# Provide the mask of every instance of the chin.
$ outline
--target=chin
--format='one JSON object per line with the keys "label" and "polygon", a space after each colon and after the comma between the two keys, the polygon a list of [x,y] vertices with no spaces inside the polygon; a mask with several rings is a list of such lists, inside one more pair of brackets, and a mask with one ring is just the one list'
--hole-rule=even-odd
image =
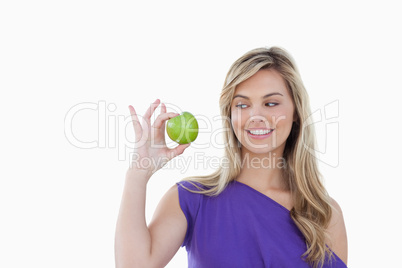
{"label": "chin", "polygon": [[274,154],[278,156],[278,155],[282,155],[283,151],[285,147],[285,143],[281,144],[280,146],[274,147],[269,144],[265,143],[266,144],[248,144],[242,143],[242,152],[244,153],[248,153],[260,155]]}
{"label": "chin", "polygon": [[264,147],[260,145],[261,146],[242,146],[242,151],[247,153],[258,154],[267,154],[276,152],[277,151],[276,149],[278,148],[273,148],[269,146],[264,146]]}

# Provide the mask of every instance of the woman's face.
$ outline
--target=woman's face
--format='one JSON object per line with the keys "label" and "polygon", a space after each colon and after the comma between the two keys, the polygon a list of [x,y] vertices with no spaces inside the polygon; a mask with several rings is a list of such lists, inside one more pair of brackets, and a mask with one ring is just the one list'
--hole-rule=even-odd
{"label": "woman's face", "polygon": [[272,69],[265,69],[259,71],[254,75],[237,86],[234,95],[231,106],[231,122],[236,136],[242,145],[242,150],[257,154],[272,152],[282,155],[286,142],[291,130],[295,112],[292,98],[289,93],[284,80],[276,70]]}

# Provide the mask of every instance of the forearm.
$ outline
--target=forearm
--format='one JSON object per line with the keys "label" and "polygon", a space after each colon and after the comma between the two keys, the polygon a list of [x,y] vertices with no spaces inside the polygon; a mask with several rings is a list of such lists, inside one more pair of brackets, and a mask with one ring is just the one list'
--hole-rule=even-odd
{"label": "forearm", "polygon": [[151,245],[151,237],[146,222],[145,214],[146,192],[146,188],[149,175],[144,172],[132,170],[129,169],[126,174],[125,183],[119,214],[116,227],[115,242],[115,255],[116,267],[140,267],[142,262],[143,263],[150,259]]}

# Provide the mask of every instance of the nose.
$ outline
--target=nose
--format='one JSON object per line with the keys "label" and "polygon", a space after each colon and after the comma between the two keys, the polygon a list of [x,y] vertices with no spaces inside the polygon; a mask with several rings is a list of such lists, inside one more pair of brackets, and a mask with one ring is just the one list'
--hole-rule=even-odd
{"label": "nose", "polygon": [[258,116],[256,117],[255,117],[250,121],[253,123],[257,123],[265,121],[262,119],[264,118],[262,118]]}
{"label": "nose", "polygon": [[259,107],[254,107],[254,109],[250,109],[249,120],[248,118],[249,123],[254,125],[257,126],[262,125],[260,126],[267,124],[267,116],[268,116],[264,110]]}
{"label": "nose", "polygon": [[267,121],[265,117],[261,115],[255,115],[249,118],[249,122],[254,124],[263,123],[266,121]]}

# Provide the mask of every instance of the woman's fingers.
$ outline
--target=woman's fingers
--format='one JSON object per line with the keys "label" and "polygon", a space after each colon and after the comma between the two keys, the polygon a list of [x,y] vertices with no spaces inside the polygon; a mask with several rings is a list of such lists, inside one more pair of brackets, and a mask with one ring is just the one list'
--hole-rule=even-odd
{"label": "woman's fingers", "polygon": [[[165,113],[167,112],[166,107],[164,103],[161,103],[161,110],[160,115]],[[163,128],[164,130],[165,125],[165,121],[163,121],[161,126],[158,128]],[[154,124],[155,126],[155,123]]]}
{"label": "woman's fingers", "polygon": [[170,119],[171,118],[175,117],[179,115],[178,113],[168,112],[170,113],[161,113],[157,118],[154,123],[153,127],[157,129],[164,129],[165,124],[166,120]]}
{"label": "woman's fingers", "polygon": [[150,106],[147,110],[143,117],[146,124],[150,125],[150,120],[152,115],[156,109],[159,105],[160,104],[160,100],[158,99],[156,99]]}
{"label": "woman's fingers", "polygon": [[177,157],[175,156],[181,155],[184,151],[186,149],[189,147],[190,147],[191,143],[187,143],[189,144],[181,144],[176,147],[172,149],[169,150],[171,150],[171,154],[172,158]]}
{"label": "woman's fingers", "polygon": [[139,139],[141,137],[142,133],[142,128],[135,110],[133,106],[129,105],[129,108],[132,120],[135,133],[136,137],[136,139]]}
{"label": "woman's fingers", "polygon": [[161,106],[161,114],[164,113],[166,113],[166,107],[164,103],[162,103]]}

